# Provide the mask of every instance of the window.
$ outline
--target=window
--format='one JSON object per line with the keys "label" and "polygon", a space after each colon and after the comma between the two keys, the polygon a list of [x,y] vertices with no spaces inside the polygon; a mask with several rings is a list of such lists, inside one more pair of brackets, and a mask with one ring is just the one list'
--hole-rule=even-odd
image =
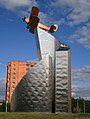
{"label": "window", "polygon": [[32,67],[35,65],[31,64],[31,68]]}
{"label": "window", "polygon": [[26,68],[26,71],[30,70],[28,69],[30,68]]}
{"label": "window", "polygon": [[13,67],[13,71],[16,71],[15,67],[14,69]]}
{"label": "window", "polygon": [[12,82],[12,84],[15,84],[15,82]]}
{"label": "window", "polygon": [[8,82],[10,79],[11,78],[8,78]]}
{"label": "window", "polygon": [[29,66],[31,64],[26,64],[26,66]]}
{"label": "window", "polygon": [[10,73],[10,69],[8,69],[9,74]]}
{"label": "window", "polygon": [[16,88],[13,86],[12,89],[13,90]]}
{"label": "window", "polygon": [[10,67],[12,65],[9,64],[8,66]]}
{"label": "window", "polygon": [[7,92],[7,95],[9,95],[9,92]]}
{"label": "window", "polygon": [[10,89],[10,87],[7,87],[7,91],[11,90]]}
{"label": "window", "polygon": [[8,73],[8,78],[10,75],[10,73]]}
{"label": "window", "polygon": [[17,73],[13,73],[13,76],[17,75],[15,74]]}
{"label": "window", "polygon": [[13,79],[14,80],[16,80],[14,76]]}

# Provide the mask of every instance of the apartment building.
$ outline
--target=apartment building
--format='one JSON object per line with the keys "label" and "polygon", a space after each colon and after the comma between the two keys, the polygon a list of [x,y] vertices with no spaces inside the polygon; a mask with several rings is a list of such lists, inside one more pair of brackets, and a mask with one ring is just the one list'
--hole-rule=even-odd
{"label": "apartment building", "polygon": [[37,63],[35,62],[23,62],[15,60],[16,61],[12,61],[7,64],[6,69],[6,90],[5,101],[6,99],[7,103],[10,103],[11,102],[11,98],[14,91],[16,87],[22,78],[28,71],[30,69]]}

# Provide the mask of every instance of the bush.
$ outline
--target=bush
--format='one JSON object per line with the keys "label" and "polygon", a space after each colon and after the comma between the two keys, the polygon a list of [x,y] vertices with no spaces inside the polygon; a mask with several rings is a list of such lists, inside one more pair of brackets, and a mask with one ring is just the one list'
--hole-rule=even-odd
{"label": "bush", "polygon": [[80,113],[81,111],[81,109],[79,108],[73,108],[73,113]]}
{"label": "bush", "polygon": [[[6,110],[6,102],[4,101],[3,101],[1,106],[0,104],[0,112],[5,112]],[[10,112],[10,103],[7,103],[7,111]]]}

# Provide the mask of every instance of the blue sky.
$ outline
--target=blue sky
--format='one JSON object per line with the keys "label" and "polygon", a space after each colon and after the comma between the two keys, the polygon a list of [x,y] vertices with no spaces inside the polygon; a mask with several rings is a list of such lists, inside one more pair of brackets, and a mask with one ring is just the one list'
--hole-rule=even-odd
{"label": "blue sky", "polygon": [[34,5],[38,7],[40,11],[39,15],[40,21],[40,22],[45,24],[49,26],[55,23],[58,24],[59,28],[57,32],[52,34],[54,36],[60,41],[69,45],[71,49],[71,61],[72,81],[72,86],[73,96],[84,97],[90,98],[90,1],[88,0],[47,0],[49,1],[43,0],[0,0],[0,85],[0,99],[4,97],[5,87],[6,68],[6,64],[11,61],[13,60],[28,61],[33,60],[37,60],[37,51],[36,47],[35,38],[33,34],[29,33],[29,32],[26,28],[26,24],[22,22],[22,17],[27,16],[25,17],[29,17],[30,11],[32,6]]}

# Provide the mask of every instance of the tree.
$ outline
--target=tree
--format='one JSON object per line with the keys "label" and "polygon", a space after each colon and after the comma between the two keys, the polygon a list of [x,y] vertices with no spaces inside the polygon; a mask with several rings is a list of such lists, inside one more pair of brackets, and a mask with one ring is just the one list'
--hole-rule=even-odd
{"label": "tree", "polygon": [[[0,104],[0,112],[5,112],[6,110],[6,102],[4,101],[3,101],[1,106]],[[7,103],[7,111],[10,112],[10,103]]]}
{"label": "tree", "polygon": [[76,99],[72,98],[72,113],[77,113],[86,111],[84,112],[89,113],[90,113],[90,100],[86,100],[82,98],[80,98]]}

